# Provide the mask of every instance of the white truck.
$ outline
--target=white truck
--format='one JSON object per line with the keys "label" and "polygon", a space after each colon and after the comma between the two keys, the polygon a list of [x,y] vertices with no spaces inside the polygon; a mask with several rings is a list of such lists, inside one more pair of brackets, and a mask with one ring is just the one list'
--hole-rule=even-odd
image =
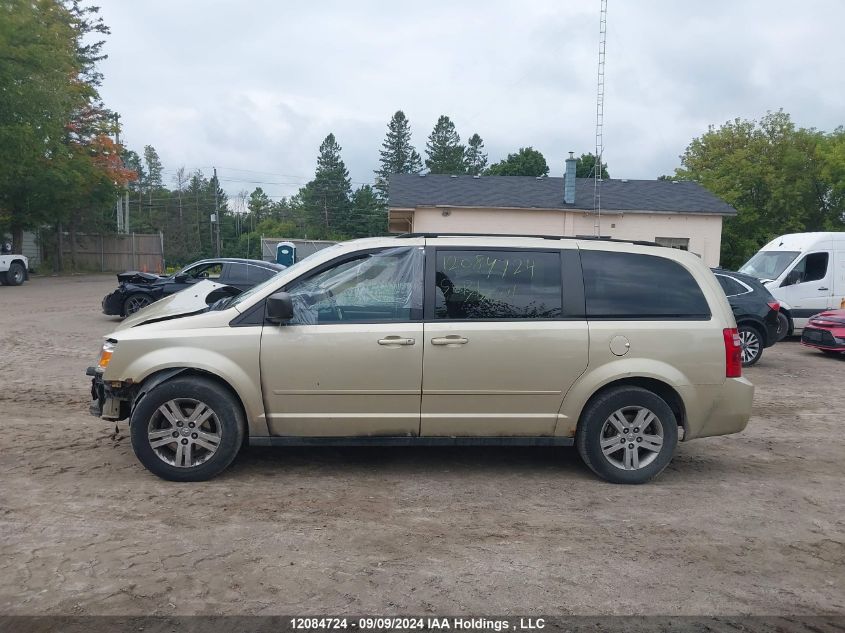
{"label": "white truck", "polygon": [[28,277],[29,266],[28,258],[22,255],[12,253],[12,247],[10,243],[3,243],[0,247],[0,284],[5,285],[20,286]]}
{"label": "white truck", "polygon": [[788,335],[799,335],[810,317],[825,310],[845,308],[845,232],[817,232],[782,235],[766,245],[740,268],[739,272],[758,277],[781,304],[781,312],[789,321]]}

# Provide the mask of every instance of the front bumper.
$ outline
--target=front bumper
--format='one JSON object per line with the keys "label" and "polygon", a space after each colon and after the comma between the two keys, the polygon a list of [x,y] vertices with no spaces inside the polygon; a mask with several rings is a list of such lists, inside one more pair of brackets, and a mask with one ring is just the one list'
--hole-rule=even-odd
{"label": "front bumper", "polygon": [[808,325],[802,332],[801,344],[812,348],[830,351],[845,352],[845,344],[840,342],[845,339],[845,329],[829,330]]}
{"label": "front bumper", "polygon": [[101,303],[103,313],[107,315],[112,315],[123,316],[123,303],[124,299],[123,292],[119,289],[107,295],[103,299]]}
{"label": "front bumper", "polygon": [[85,374],[92,377],[91,390],[92,402],[89,406],[89,413],[104,420],[117,421],[129,418],[130,399],[119,396],[126,395],[115,391],[103,381],[102,374],[98,372],[96,367],[89,367]]}

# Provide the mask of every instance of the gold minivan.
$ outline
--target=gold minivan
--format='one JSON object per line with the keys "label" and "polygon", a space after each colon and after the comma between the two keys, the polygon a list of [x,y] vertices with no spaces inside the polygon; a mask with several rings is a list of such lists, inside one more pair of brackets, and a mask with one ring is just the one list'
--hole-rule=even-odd
{"label": "gold minivan", "polygon": [[477,235],[410,234],[340,243],[296,263],[264,283],[233,297],[213,281],[204,281],[135,313],[106,338],[97,367],[92,367],[92,413],[110,421],[129,419],[133,449],[144,466],[162,478],[180,481],[207,480],[227,468],[244,444],[263,446],[342,445],[485,445],[576,446],[586,465],[604,479],[619,483],[643,483],[666,468],[679,441],[738,432],[745,428],[751,412],[753,385],[741,375],[741,348],[732,311],[713,273],[693,254],[647,243],[575,238]]}

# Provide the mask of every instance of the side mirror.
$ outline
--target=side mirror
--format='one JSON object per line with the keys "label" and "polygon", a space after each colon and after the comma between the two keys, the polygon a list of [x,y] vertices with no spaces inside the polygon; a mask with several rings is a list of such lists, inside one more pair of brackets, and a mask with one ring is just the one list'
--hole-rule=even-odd
{"label": "side mirror", "polygon": [[184,283],[188,280],[188,275],[185,273],[180,272],[175,275],[174,280],[177,283]]}
{"label": "side mirror", "polygon": [[286,292],[277,292],[270,296],[266,302],[266,317],[268,321],[279,323],[292,320],[294,316],[293,302],[290,294]]}

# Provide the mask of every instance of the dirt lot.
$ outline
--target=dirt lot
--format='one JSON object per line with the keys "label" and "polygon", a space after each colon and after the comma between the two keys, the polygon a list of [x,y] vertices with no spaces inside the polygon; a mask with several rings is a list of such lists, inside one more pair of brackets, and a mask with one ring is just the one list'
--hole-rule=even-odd
{"label": "dirt lot", "polygon": [[221,478],[202,484],[172,484],[157,479],[138,465],[124,432],[88,415],[88,379],[83,375],[115,321],[99,312],[99,301],[114,285],[114,276],[37,278],[19,288],[0,287],[0,614],[279,614],[329,612],[361,613],[730,614],[845,614],[845,495],[843,491],[845,359],[829,358],[785,340],[746,373],[756,385],[755,415],[744,434],[681,444],[676,460],[656,482],[639,488],[602,484],[580,464],[574,449],[248,449]]}

